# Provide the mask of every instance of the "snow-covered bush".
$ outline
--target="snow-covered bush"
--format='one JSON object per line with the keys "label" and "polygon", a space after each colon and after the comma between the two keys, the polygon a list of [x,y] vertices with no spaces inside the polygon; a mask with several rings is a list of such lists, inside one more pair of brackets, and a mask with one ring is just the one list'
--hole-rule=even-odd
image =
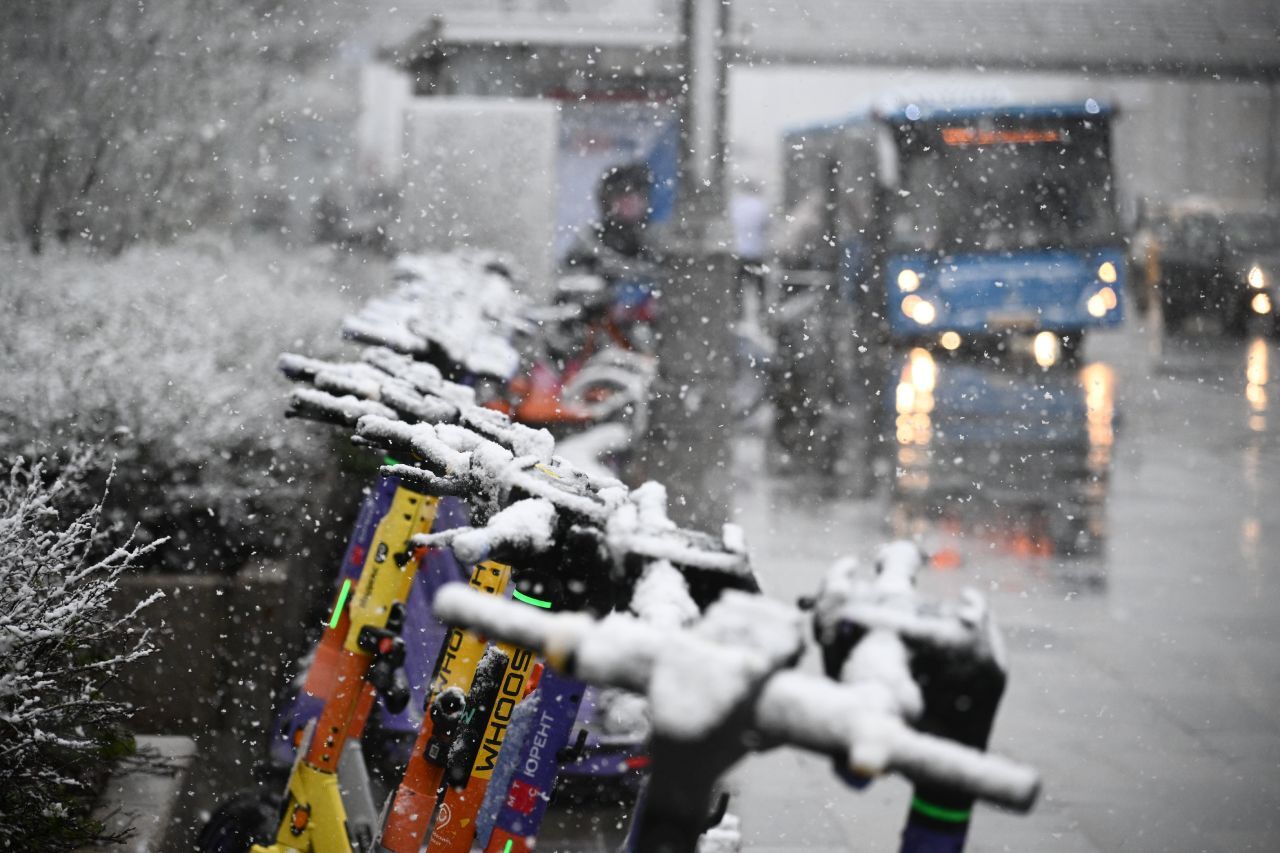
{"label": "snow-covered bush", "polygon": [[[172,535],[174,543],[149,560],[171,569],[233,569],[251,554],[279,554],[296,550],[307,536],[334,535],[324,520],[332,476],[331,432],[283,420],[285,383],[276,376],[275,360],[284,348],[322,354],[338,350],[341,316],[362,296],[344,295],[326,258],[285,253],[267,244],[234,247],[208,236],[167,247],[136,246],[116,260],[69,252],[31,256],[16,250],[0,251],[0,465],[17,457],[57,456],[63,447],[79,444],[102,447],[101,458],[117,458],[120,470],[104,511],[109,522],[139,525],[139,542]],[[107,473],[101,466],[89,479],[100,487]]]}
{"label": "snow-covered bush", "polygon": [[132,626],[133,616],[150,601],[114,610],[109,606],[119,575],[161,543],[139,546],[131,539],[112,548],[101,525],[101,502],[78,514],[66,508],[83,497],[85,477],[92,469],[88,453],[73,454],[56,477],[49,478],[41,465],[18,462],[0,475],[0,732],[0,850],[51,851],[74,849],[102,832],[89,816],[94,790],[113,758],[132,752],[132,742],[122,727],[128,708],[102,696],[101,690],[123,665],[150,652],[147,633]]}

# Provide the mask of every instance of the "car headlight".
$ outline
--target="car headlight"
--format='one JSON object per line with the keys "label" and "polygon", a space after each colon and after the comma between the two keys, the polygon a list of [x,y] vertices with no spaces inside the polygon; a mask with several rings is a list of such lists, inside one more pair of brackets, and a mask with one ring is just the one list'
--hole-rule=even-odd
{"label": "car headlight", "polygon": [[1255,289],[1263,289],[1266,285],[1266,276],[1260,266],[1254,264],[1249,269],[1246,276],[1246,280],[1249,286]]}
{"label": "car headlight", "polygon": [[918,273],[910,269],[904,269],[897,276],[897,284],[900,290],[904,293],[910,293],[915,291],[920,285],[920,277]]}

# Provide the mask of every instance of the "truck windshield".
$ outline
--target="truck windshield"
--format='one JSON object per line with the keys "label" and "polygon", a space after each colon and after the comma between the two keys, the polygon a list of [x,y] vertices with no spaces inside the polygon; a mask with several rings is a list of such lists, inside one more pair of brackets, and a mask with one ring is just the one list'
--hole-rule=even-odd
{"label": "truck windshield", "polygon": [[1119,238],[1113,199],[1107,123],[1095,120],[1000,123],[988,121],[911,127],[899,136],[902,178],[890,231],[890,243],[896,250],[921,250],[944,253],[1084,247],[1115,242]]}

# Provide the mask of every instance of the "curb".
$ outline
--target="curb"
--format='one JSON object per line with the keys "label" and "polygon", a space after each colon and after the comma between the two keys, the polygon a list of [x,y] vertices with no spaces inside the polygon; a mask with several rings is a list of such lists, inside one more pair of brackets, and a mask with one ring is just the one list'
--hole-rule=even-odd
{"label": "curb", "polygon": [[[195,743],[190,738],[175,736],[140,736],[136,738],[138,754],[119,763],[109,778],[94,813],[95,818],[102,821],[107,833],[133,830],[122,846],[112,848],[126,853],[175,853],[181,849],[179,842],[183,820],[180,805],[180,798],[196,755]],[[102,848],[87,845],[75,853],[91,853]]]}

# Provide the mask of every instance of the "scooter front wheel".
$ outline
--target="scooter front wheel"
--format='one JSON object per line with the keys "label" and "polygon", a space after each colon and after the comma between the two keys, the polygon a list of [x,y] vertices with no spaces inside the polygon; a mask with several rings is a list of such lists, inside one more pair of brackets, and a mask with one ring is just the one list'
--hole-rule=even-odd
{"label": "scooter front wheel", "polygon": [[254,844],[272,844],[279,821],[280,798],[263,790],[255,789],[239,793],[224,802],[213,812],[200,833],[196,849],[200,853],[244,853]]}

